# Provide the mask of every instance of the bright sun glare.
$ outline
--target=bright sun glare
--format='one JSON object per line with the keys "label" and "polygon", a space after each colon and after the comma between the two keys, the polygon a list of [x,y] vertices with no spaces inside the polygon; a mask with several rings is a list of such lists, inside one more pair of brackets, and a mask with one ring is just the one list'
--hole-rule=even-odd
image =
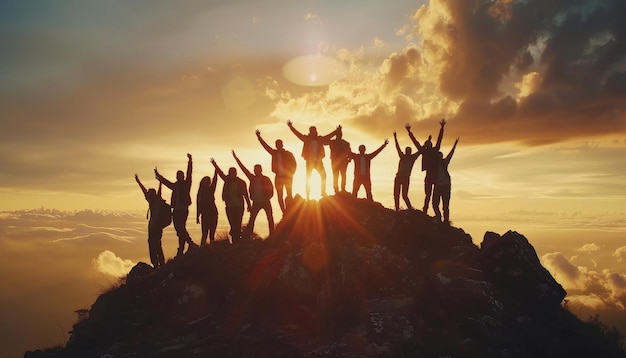
{"label": "bright sun glare", "polygon": [[305,86],[324,86],[329,84],[346,76],[347,70],[344,65],[336,60],[321,54],[315,54],[298,57],[287,62],[284,66],[282,71],[285,78],[294,83]]}

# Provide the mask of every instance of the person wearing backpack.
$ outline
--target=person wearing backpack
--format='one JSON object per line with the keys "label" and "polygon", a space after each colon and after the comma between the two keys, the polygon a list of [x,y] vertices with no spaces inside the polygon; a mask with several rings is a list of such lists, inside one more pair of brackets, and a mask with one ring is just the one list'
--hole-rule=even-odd
{"label": "person wearing backpack", "polygon": [[246,227],[245,232],[242,236],[245,239],[249,239],[253,231],[256,218],[262,208],[265,212],[268,220],[269,234],[272,235],[274,228],[274,223],[271,202],[270,200],[273,195],[273,186],[269,177],[263,175],[261,164],[254,164],[254,173],[251,173],[242,163],[233,150],[232,153],[237,163],[247,177],[250,181],[249,191],[252,202],[252,206],[250,209],[250,216],[249,221]]}
{"label": "person wearing backpack", "polygon": [[179,245],[176,257],[182,256],[186,242],[188,245],[188,249],[199,247],[193,241],[186,228],[186,224],[189,213],[189,207],[192,203],[190,194],[192,179],[192,155],[187,153],[188,160],[186,177],[182,170],[177,171],[177,178],[176,182],[171,182],[161,175],[155,167],[154,171],[156,179],[170,189],[172,193],[170,202],[173,209],[173,222],[179,241]]}
{"label": "person wearing backpack", "polygon": [[441,213],[439,209],[439,204],[441,200],[443,203],[443,223],[449,224],[449,204],[451,196],[451,178],[448,169],[449,164],[455,151],[459,138],[457,138],[449,154],[444,158],[442,152],[437,152],[438,156],[437,160],[438,170],[437,180],[434,189],[432,203],[433,201],[433,207],[435,214],[435,222],[441,222]]}
{"label": "person wearing backpack", "polygon": [[373,198],[371,188],[371,160],[379,154],[387,145],[389,141],[385,139],[384,143],[372,153],[365,153],[366,148],[365,145],[359,145],[359,153],[351,153],[351,158],[354,162],[354,169],[353,190],[352,194],[356,199],[360,186],[363,186],[366,192],[366,196],[369,201],[373,201]]}
{"label": "person wearing backpack", "polygon": [[246,204],[246,209],[250,212],[250,201],[247,188],[245,181],[237,177],[237,170],[233,167],[229,168],[228,175],[225,175],[213,158],[210,159],[211,163],[215,168],[217,173],[224,182],[222,193],[222,198],[225,203],[226,214],[230,225],[230,229],[229,233],[231,237],[232,243],[240,241],[242,232],[242,223],[244,211],[244,199]]}
{"label": "person wearing backpack", "polygon": [[431,138],[430,136],[421,147],[411,131],[411,127],[407,124],[406,128],[411,139],[418,149],[422,154],[422,171],[426,172],[424,183],[425,196],[423,209],[423,213],[427,214],[429,204],[434,186],[437,182],[438,166],[438,159],[440,147],[444,132],[444,128],[446,123],[445,119],[440,120],[440,129],[437,140],[436,145],[432,146]]}
{"label": "person wearing backpack", "polygon": [[212,179],[206,175],[200,182],[197,194],[196,207],[196,223],[201,225],[202,237],[199,245],[204,246],[207,242],[207,238],[209,238],[212,245],[215,240],[215,236],[218,220],[218,211],[215,202],[215,193],[218,175],[216,169]]}
{"label": "person wearing backpack", "polygon": [[[271,166],[272,172],[276,173],[274,182],[280,209],[284,213],[287,207],[287,203],[292,199],[292,188],[293,178],[297,165],[295,159],[292,153],[284,149],[282,140],[278,139],[275,141],[276,149],[270,147],[261,136],[261,132],[257,129],[255,133],[261,145],[272,157]],[[286,191],[286,198],[283,198],[283,192]]]}
{"label": "person wearing backpack", "polygon": [[154,188],[146,189],[145,187],[141,182],[137,174],[135,174],[135,179],[143,193],[145,198],[149,205],[148,237],[149,256],[154,269],[159,269],[164,267],[165,261],[162,247],[163,221],[161,218],[166,217],[168,214],[171,222],[171,213],[162,212],[163,209],[162,202],[166,202],[161,197],[161,183],[159,183],[158,193]]}
{"label": "person wearing backpack", "polygon": [[[333,186],[335,194],[340,192],[345,192],[347,167],[350,161],[351,148],[350,143],[343,139],[341,126],[338,125],[335,139],[330,140],[330,154],[333,178]],[[341,177],[341,181],[339,185],[339,177]]]}

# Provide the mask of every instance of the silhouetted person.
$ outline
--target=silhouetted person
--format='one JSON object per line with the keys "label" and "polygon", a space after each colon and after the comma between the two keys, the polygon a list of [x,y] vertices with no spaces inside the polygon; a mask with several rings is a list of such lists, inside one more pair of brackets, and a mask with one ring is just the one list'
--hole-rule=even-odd
{"label": "silhouetted person", "polygon": [[412,154],[412,148],[407,146],[404,153],[401,150],[397,138],[397,134],[394,130],[393,136],[394,135],[395,146],[399,157],[398,169],[394,181],[394,198],[395,210],[399,212],[399,203],[400,193],[402,193],[402,197],[407,206],[407,209],[412,210],[413,208],[410,202],[408,195],[411,171],[417,158],[421,154],[418,147],[416,153]]}
{"label": "silhouetted person", "polygon": [[377,150],[369,154],[365,153],[366,148],[365,145],[359,145],[359,153],[351,153],[351,158],[354,162],[354,171],[353,190],[352,195],[356,198],[361,185],[365,188],[367,200],[373,201],[371,189],[371,160],[375,157],[385,148],[389,141],[386,138],[384,142]]}
{"label": "silhouetted person", "polygon": [[448,169],[449,164],[456,148],[459,138],[457,138],[449,154],[444,159],[443,154],[444,153],[438,152],[437,168],[438,168],[437,180],[434,187],[433,198],[433,207],[435,214],[435,218],[437,221],[441,221],[441,214],[439,207],[440,199],[443,203],[443,223],[449,223],[449,204],[451,196],[451,178]]}
{"label": "silhouetted person", "polygon": [[196,207],[196,223],[201,225],[202,236],[201,238],[200,245],[202,246],[206,245],[207,239],[209,237],[211,245],[215,240],[215,236],[218,220],[218,212],[215,201],[215,193],[218,175],[216,169],[212,179],[206,175],[200,182],[197,194]]}
{"label": "silhouetted person", "polygon": [[273,186],[269,177],[263,175],[261,165],[257,164],[254,165],[254,173],[251,173],[243,164],[233,150],[232,152],[233,156],[239,166],[250,181],[250,185],[249,189],[250,193],[250,198],[252,201],[252,205],[250,209],[250,214],[249,221],[246,227],[245,232],[242,236],[245,239],[249,239],[253,231],[256,218],[262,208],[265,212],[268,220],[269,234],[272,235],[274,228],[274,224],[272,208],[270,199],[273,197]]}
{"label": "silhouetted person", "polygon": [[[339,193],[340,189],[344,193],[346,185],[346,174],[351,152],[350,143],[342,138],[342,133],[341,126],[339,126],[336,131],[336,135],[335,139],[330,140],[330,145],[329,143],[333,178],[333,186],[335,194]],[[339,183],[339,177],[341,177],[340,184]]]}
{"label": "silhouetted person", "polygon": [[188,245],[188,249],[199,246],[194,243],[186,228],[186,224],[189,213],[189,207],[192,203],[190,193],[192,181],[192,156],[188,152],[187,156],[188,160],[186,177],[184,172],[179,170],[176,175],[177,181],[172,183],[161,175],[155,167],[155,177],[162,183],[172,191],[171,200],[170,202],[173,209],[173,222],[179,241],[177,256],[182,255],[186,242]]}
{"label": "silhouetted person", "polygon": [[311,174],[314,169],[318,172],[321,178],[321,195],[326,197],[326,172],[322,160],[325,156],[324,145],[328,145],[330,140],[340,128],[324,136],[318,135],[316,127],[314,126],[309,127],[309,132],[306,136],[293,127],[293,124],[290,119],[287,124],[290,129],[303,143],[302,157],[303,157],[306,163],[306,196],[309,200],[310,192],[310,184],[309,182]]}
{"label": "silhouetted person", "polygon": [[[272,157],[271,166],[272,170],[275,174],[275,185],[279,207],[284,214],[287,206],[286,203],[292,199],[292,189],[293,177],[296,167],[295,159],[292,153],[284,149],[283,145],[283,141],[279,139],[275,141],[276,149],[271,148],[262,138],[260,130],[256,130],[256,136],[263,147]],[[283,191],[286,191],[286,199],[283,198]]]}
{"label": "silhouetted person", "polygon": [[152,265],[156,269],[162,268],[165,264],[165,261],[162,246],[162,237],[163,229],[161,225],[158,221],[158,215],[160,207],[160,201],[162,201],[161,194],[161,183],[159,183],[158,193],[154,188],[146,189],[145,187],[141,182],[136,173],[135,175],[135,179],[142,191],[149,205],[150,215],[148,225],[148,238],[149,254]]}
{"label": "silhouetted person", "polygon": [[[433,188],[437,179],[438,166],[437,162],[438,158],[438,154],[443,136],[444,131],[444,127],[446,123],[445,119],[440,120],[440,129],[436,144],[433,148],[430,138],[426,141],[420,151],[422,154],[422,171],[426,171],[424,183],[425,197],[424,202],[423,211],[426,215],[431,197]],[[419,143],[415,138],[410,129],[410,125],[407,124],[406,128],[409,134],[409,135],[416,147],[420,148]]]}
{"label": "silhouetted person", "polygon": [[250,209],[250,201],[245,181],[237,177],[237,170],[233,167],[229,168],[228,175],[225,175],[212,157],[211,162],[215,168],[218,174],[224,182],[222,193],[222,198],[225,203],[226,214],[230,225],[230,229],[229,233],[234,244],[241,239],[242,229],[242,222],[244,211],[244,199],[248,212]]}

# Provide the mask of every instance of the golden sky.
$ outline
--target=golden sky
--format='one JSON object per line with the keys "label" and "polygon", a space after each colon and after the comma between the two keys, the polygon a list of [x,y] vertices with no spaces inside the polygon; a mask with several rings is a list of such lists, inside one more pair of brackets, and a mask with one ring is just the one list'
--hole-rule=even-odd
{"label": "golden sky", "polygon": [[[442,149],[446,154],[457,136],[461,138],[450,167],[453,185],[451,219],[480,242],[484,231],[513,229],[522,232],[551,233],[560,244],[539,250],[554,273],[566,272],[569,263],[579,270],[580,277],[566,282],[582,291],[592,280],[589,272],[608,270],[604,282],[608,288],[610,274],[623,275],[618,241],[626,229],[626,25],[621,18],[626,6],[622,0],[564,2],[555,0],[307,1],[220,1],[198,2],[136,1],[131,3],[66,1],[0,2],[0,167],[1,240],[47,236],[49,229],[19,231],[31,222],[15,219],[35,208],[57,209],[73,218],[69,223],[101,228],[92,222],[74,220],[77,210],[145,211],[147,205],[132,177],[136,172],[148,187],[156,184],[151,173],[155,165],[170,180],[186,163],[186,153],[194,154],[194,192],[202,176],[214,174],[208,158],[215,157],[223,169],[235,165],[229,151],[234,148],[248,167],[260,162],[268,175],[270,159],[257,142],[253,131],[260,129],[268,144],[282,138],[286,148],[299,155],[302,143],[290,133],[285,123],[290,118],[301,132],[314,124],[323,135],[341,124],[354,149],[364,143],[371,152],[398,130],[401,148],[411,143],[403,127],[409,122],[419,140],[437,134],[440,118],[448,119]],[[392,208],[392,188],[398,157],[391,145],[373,161],[374,199]],[[576,266],[577,249],[595,243],[605,255],[593,270],[586,262]],[[116,240],[120,237],[106,228],[82,235],[70,224],[55,233],[72,233],[65,238]],[[423,173],[415,165],[410,194],[414,204],[423,200]],[[120,249],[103,256],[120,260],[148,260]],[[567,243],[569,232],[593,232],[587,242]],[[610,242],[604,249],[594,238],[598,232],[606,232]],[[140,229],[120,236],[143,242],[144,234]],[[295,191],[304,194],[301,158]],[[107,251],[104,244],[94,258]],[[220,225],[225,225],[221,203]]]}

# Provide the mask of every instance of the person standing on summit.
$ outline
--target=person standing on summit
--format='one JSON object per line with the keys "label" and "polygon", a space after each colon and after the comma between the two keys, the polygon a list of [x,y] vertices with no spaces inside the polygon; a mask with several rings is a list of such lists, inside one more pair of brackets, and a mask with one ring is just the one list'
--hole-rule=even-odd
{"label": "person standing on summit", "polygon": [[445,224],[449,224],[449,206],[451,195],[451,178],[448,169],[449,164],[455,151],[459,138],[457,138],[449,154],[444,158],[443,153],[438,151],[437,166],[438,174],[436,183],[434,187],[433,198],[433,208],[435,212],[435,219],[437,222],[441,221],[441,213],[439,207],[440,200],[443,204],[443,221]]}
{"label": "person standing on summit", "polygon": [[420,156],[419,146],[417,147],[418,151],[416,153],[412,153],[411,147],[406,147],[404,153],[402,152],[397,139],[397,134],[394,130],[393,134],[394,136],[395,145],[399,158],[398,169],[394,181],[394,198],[395,210],[399,212],[399,205],[400,193],[409,210],[413,210],[408,194],[411,172],[416,160]]}
{"label": "person standing on summit", "polygon": [[251,173],[240,160],[233,149],[232,154],[237,163],[249,180],[250,182],[249,190],[252,203],[250,210],[250,214],[249,221],[242,235],[242,239],[249,239],[253,231],[256,218],[261,209],[265,211],[268,222],[269,234],[272,235],[274,228],[274,224],[272,208],[270,201],[273,195],[273,186],[269,177],[263,175],[261,164],[254,164],[254,173]]}
{"label": "person standing on summit", "polygon": [[[351,147],[349,142],[342,138],[342,130],[340,125],[336,131],[336,137],[329,142],[333,180],[333,186],[335,194],[346,191],[346,176],[348,163],[350,162]],[[339,180],[340,176],[342,180]]]}
{"label": "person standing on summit", "polygon": [[[283,213],[286,212],[287,204],[292,198],[292,189],[293,177],[297,165],[294,157],[292,153],[284,149],[282,140],[278,139],[275,141],[276,149],[270,147],[261,136],[261,132],[257,129],[255,133],[261,145],[272,157],[271,166],[272,170],[275,174],[275,179],[274,183],[280,208]],[[286,198],[283,197],[283,192],[286,192]]]}
{"label": "person standing on summit", "polygon": [[202,236],[199,245],[204,246],[207,242],[208,237],[212,245],[215,240],[215,236],[218,220],[218,211],[215,202],[215,193],[218,174],[216,169],[213,176],[213,180],[208,176],[203,177],[199,185],[196,200],[196,223],[201,225]]}
{"label": "person standing on summit", "polygon": [[171,182],[161,175],[155,167],[154,171],[156,179],[172,191],[170,203],[173,209],[173,222],[179,241],[179,245],[177,253],[177,257],[183,254],[186,242],[188,245],[188,249],[199,247],[193,241],[186,228],[186,224],[189,213],[189,207],[192,203],[190,193],[192,181],[192,156],[188,152],[187,156],[188,160],[186,177],[184,171],[178,170],[176,176],[176,182]]}
{"label": "person standing on summit", "polygon": [[425,198],[424,200],[423,211],[425,215],[427,212],[434,186],[437,182],[438,164],[438,159],[440,147],[444,132],[444,128],[446,123],[445,119],[440,120],[440,129],[436,144],[433,148],[430,138],[421,146],[411,131],[411,127],[407,124],[406,128],[411,139],[415,145],[422,154],[422,171],[426,171],[424,182]]}
{"label": "person standing on summit", "polygon": [[159,215],[171,215],[169,212],[165,213],[160,212],[164,208],[160,205],[163,200],[161,197],[161,190],[162,186],[160,182],[158,192],[153,188],[147,189],[141,182],[137,174],[135,174],[135,180],[141,189],[149,206],[149,211],[150,213],[148,227],[148,242],[150,259],[154,269],[158,269],[164,267],[165,263],[164,255],[162,247],[162,242],[163,226],[159,221]]}
{"label": "person standing on summit", "polygon": [[[225,203],[226,214],[230,225],[230,229],[229,233],[233,244],[237,243],[241,240],[242,228],[242,223],[245,207],[250,212],[250,202],[246,182],[237,176],[237,169],[231,166],[226,176],[215,160],[211,158],[211,163],[215,168],[219,176],[224,182],[222,190],[222,199]],[[246,206],[244,207],[244,200]]]}
{"label": "person standing on summit", "polygon": [[379,154],[389,143],[388,139],[385,139],[384,143],[372,153],[365,153],[366,148],[365,145],[359,145],[359,153],[351,153],[351,158],[354,162],[354,167],[353,192],[352,191],[353,197],[357,197],[360,186],[363,186],[366,192],[366,196],[369,201],[373,201],[371,182],[371,160]]}
{"label": "person standing on summit", "polygon": [[318,172],[321,178],[321,195],[326,197],[326,172],[322,160],[325,156],[324,145],[330,144],[330,139],[336,135],[341,128],[339,125],[336,130],[324,136],[318,135],[316,127],[314,126],[309,127],[309,133],[305,135],[295,129],[291,120],[287,120],[287,124],[290,129],[303,143],[302,157],[303,157],[306,163],[306,198],[309,199],[310,195],[310,184],[309,182],[311,174],[314,168]]}

